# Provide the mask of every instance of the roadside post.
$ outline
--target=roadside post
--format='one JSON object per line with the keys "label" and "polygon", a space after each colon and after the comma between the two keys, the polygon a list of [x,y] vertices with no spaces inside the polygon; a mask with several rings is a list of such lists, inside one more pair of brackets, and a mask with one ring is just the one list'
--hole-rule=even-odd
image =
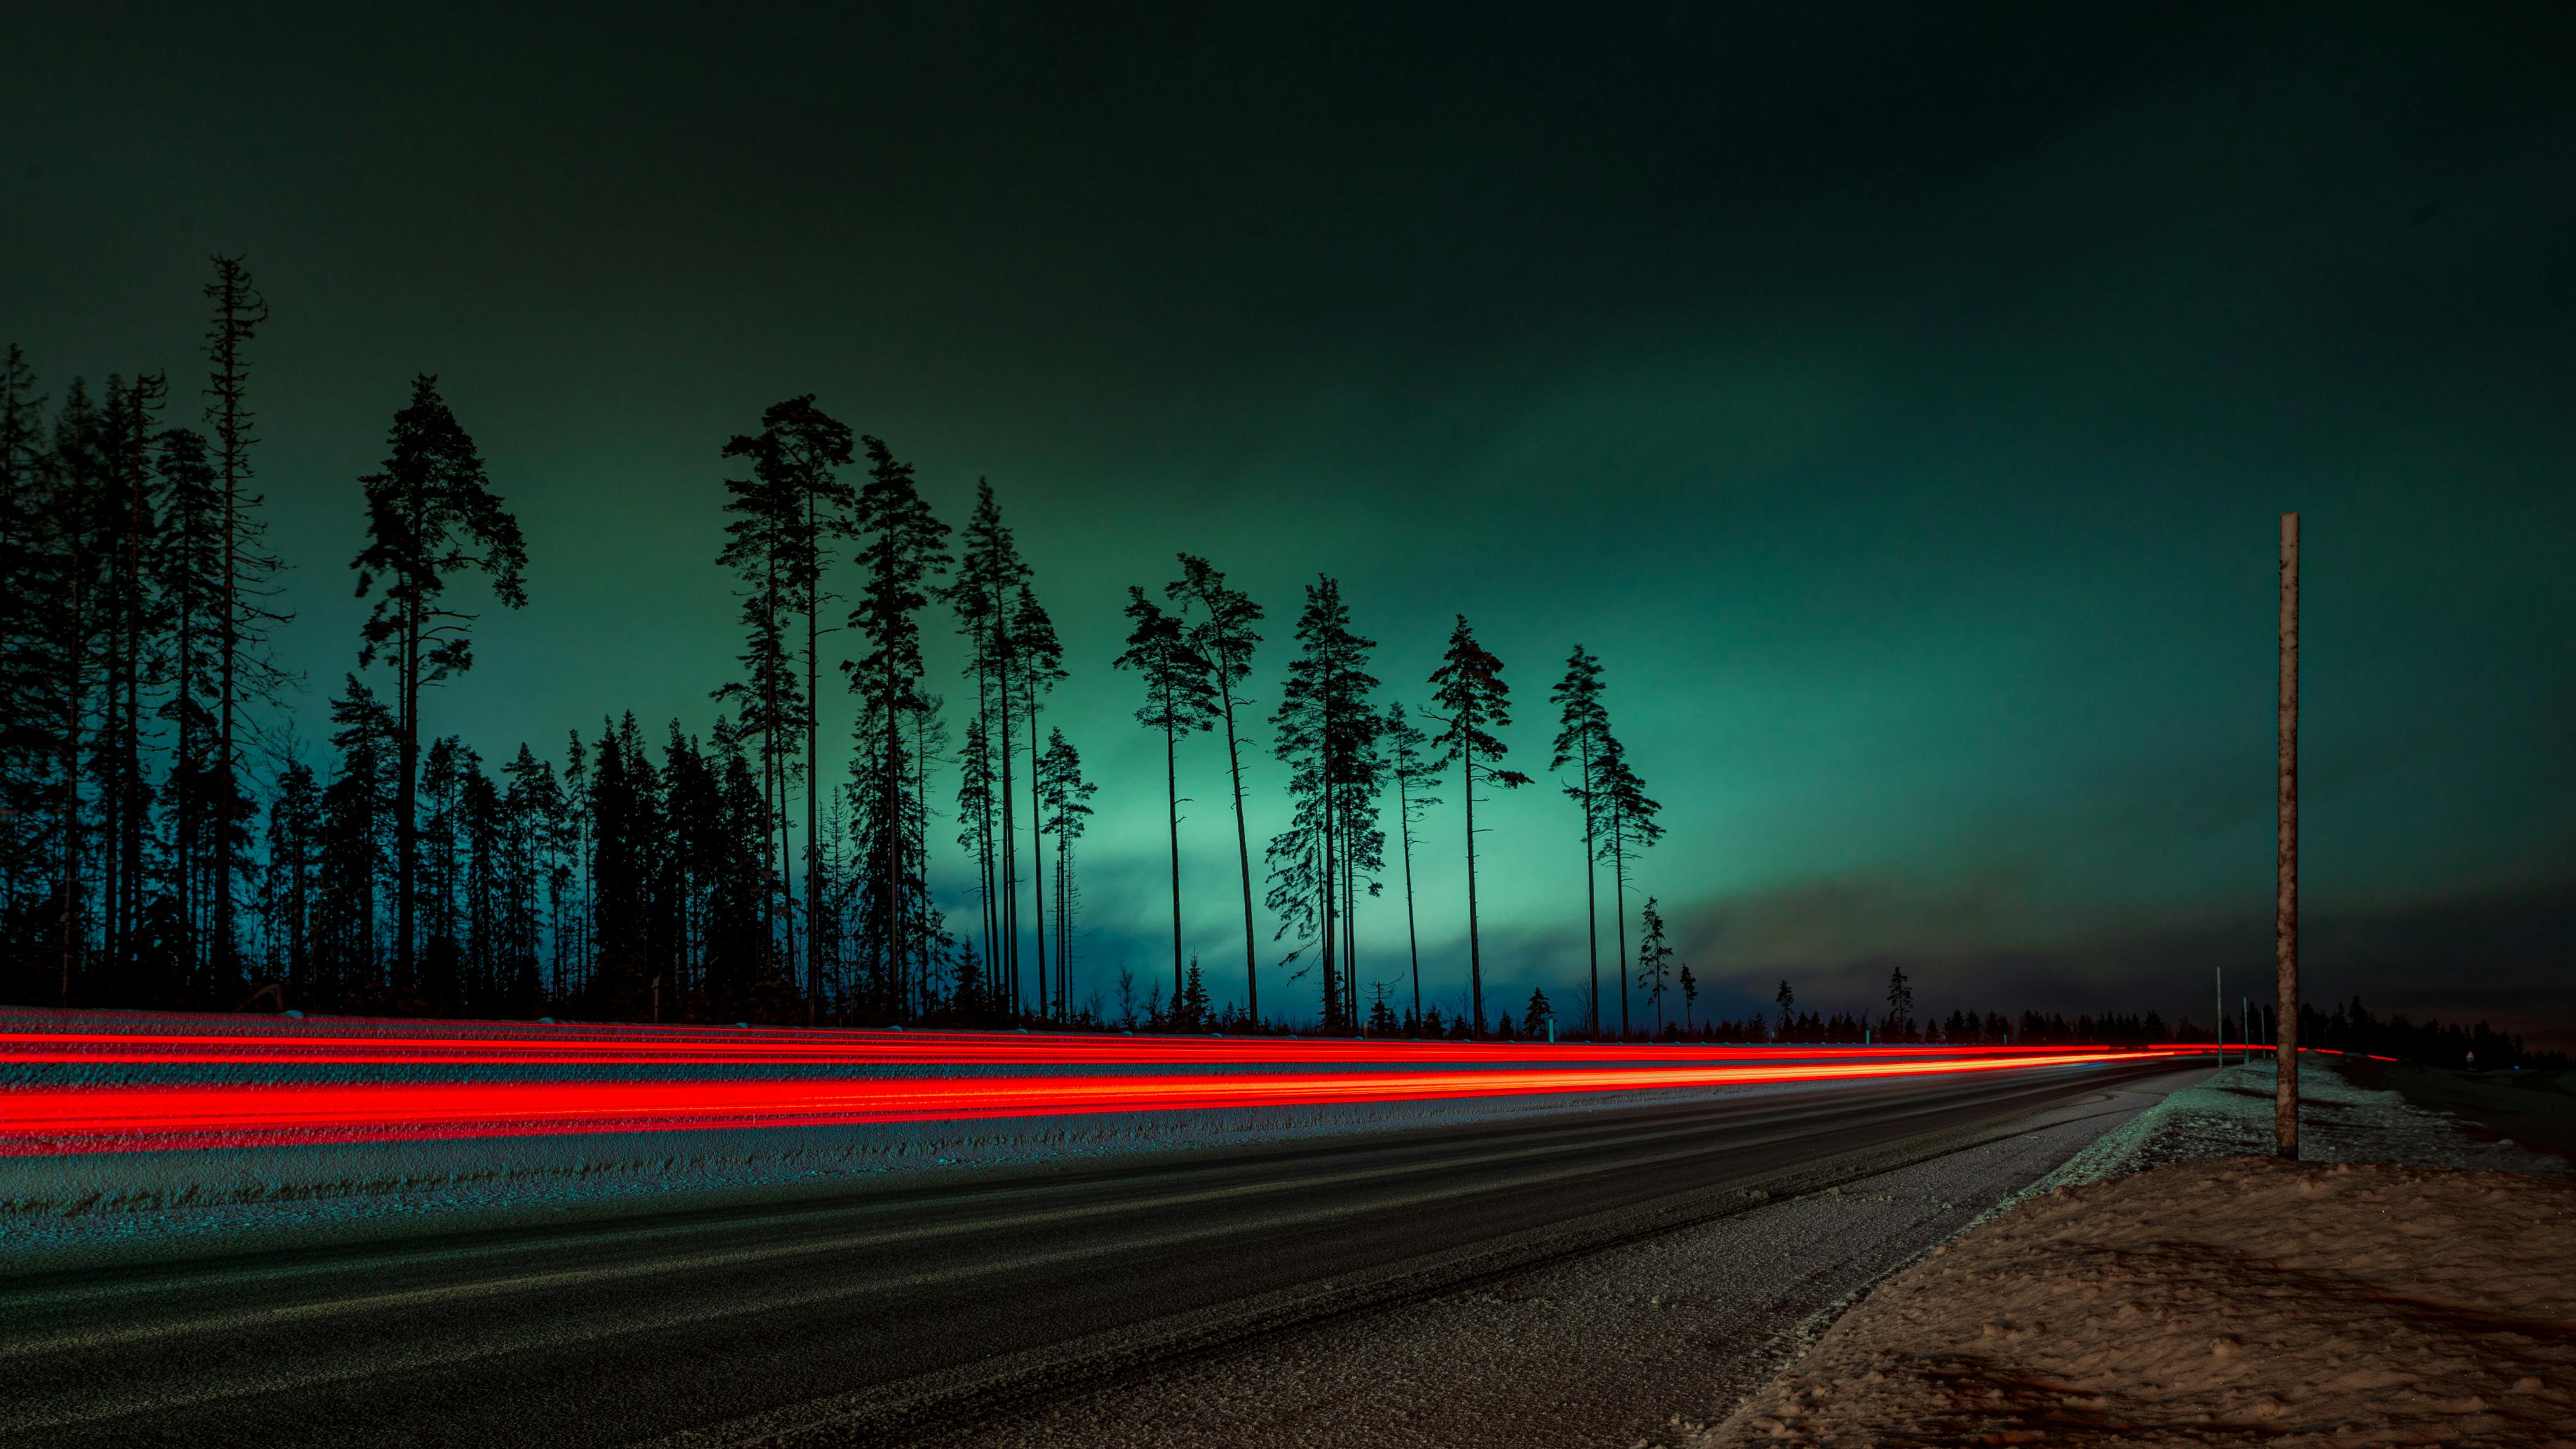
{"label": "roadside post", "polygon": [[2280,517],[2276,902],[2276,980],[2278,1020],[2275,1036],[2276,1089],[2275,1122],[2277,1155],[2288,1160],[2298,1158],[2297,775],[2299,582],[2299,515],[2292,511]]}

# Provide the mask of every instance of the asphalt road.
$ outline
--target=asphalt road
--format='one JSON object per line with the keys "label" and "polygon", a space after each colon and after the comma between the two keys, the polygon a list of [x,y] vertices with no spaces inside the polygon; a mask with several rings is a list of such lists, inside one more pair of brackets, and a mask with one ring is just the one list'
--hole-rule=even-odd
{"label": "asphalt road", "polygon": [[2170,1063],[1842,1084],[1230,1150],[1164,1153],[1083,1167],[919,1181],[757,1203],[138,1265],[0,1276],[0,1442],[82,1445],[881,1443],[940,1432],[1047,1394],[1150,1371],[1157,1362],[1737,1212],[1763,1194],[1804,1190],[1980,1140],[2028,1113],[2097,1095],[2105,1085],[2173,1070]]}

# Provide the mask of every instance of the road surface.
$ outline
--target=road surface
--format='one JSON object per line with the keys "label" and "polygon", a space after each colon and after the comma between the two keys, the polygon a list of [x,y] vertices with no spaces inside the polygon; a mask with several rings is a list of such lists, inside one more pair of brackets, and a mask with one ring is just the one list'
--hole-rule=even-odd
{"label": "road surface", "polygon": [[1984,1140],[2032,1112],[2097,1097],[2105,1086],[2173,1072],[2171,1062],[1826,1085],[1219,1151],[1179,1151],[1069,1168],[951,1178],[668,1212],[0,1277],[0,1443],[169,1445],[886,1443],[933,1435],[1178,1358],[1735,1213],[1769,1195],[1817,1188]]}

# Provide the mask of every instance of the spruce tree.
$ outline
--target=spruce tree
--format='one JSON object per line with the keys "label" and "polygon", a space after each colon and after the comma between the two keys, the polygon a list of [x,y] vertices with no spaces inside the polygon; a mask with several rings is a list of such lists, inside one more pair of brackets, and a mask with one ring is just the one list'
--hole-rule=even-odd
{"label": "spruce tree", "polygon": [[525,547],[517,521],[492,491],[476,446],[437,392],[435,377],[424,374],[415,379],[410,403],[395,415],[384,469],[365,478],[369,543],[354,560],[360,597],[382,590],[362,630],[361,664],[385,657],[394,671],[396,952],[394,990],[404,996],[414,988],[415,946],[416,799],[422,689],[470,669],[473,615],[448,605],[450,580],[469,571],[483,574],[496,601],[512,609],[524,606]]}
{"label": "spruce tree", "polygon": [[335,729],[330,741],[339,756],[334,776],[322,794],[321,884],[315,929],[318,964],[316,988],[321,1005],[340,1010],[383,1010],[385,1001],[382,907],[394,809],[396,732],[394,716],[354,674],[329,712]]}
{"label": "spruce tree", "polygon": [[1225,582],[1225,575],[1202,558],[1184,553],[1178,556],[1183,576],[1165,587],[1166,598],[1177,602],[1187,623],[1187,639],[1198,657],[1206,662],[1225,732],[1230,790],[1237,830],[1247,976],[1247,1017],[1258,1023],[1257,947],[1236,711],[1261,637],[1254,627],[1264,616],[1260,606]]}
{"label": "spruce tree", "polygon": [[1171,893],[1174,988],[1176,1008],[1184,990],[1180,871],[1178,847],[1177,740],[1184,733],[1211,728],[1216,706],[1206,663],[1191,646],[1179,616],[1157,606],[1140,587],[1131,586],[1126,616],[1133,622],[1126,649],[1114,662],[1115,667],[1135,670],[1144,682],[1146,699],[1135,715],[1141,725],[1161,732],[1166,746],[1167,806]]}
{"label": "spruce tree", "polygon": [[1552,1006],[1542,989],[1534,988],[1524,1013],[1523,1026],[1525,1035],[1535,1037],[1541,1034],[1552,1013]]}
{"label": "spruce tree", "polygon": [[1460,763],[1465,816],[1465,849],[1470,960],[1471,1019],[1476,1033],[1482,1032],[1481,965],[1476,875],[1474,807],[1479,783],[1512,790],[1531,783],[1528,775],[1496,765],[1508,749],[1492,731],[1510,726],[1508,687],[1502,679],[1503,663],[1476,641],[1464,614],[1458,616],[1440,667],[1430,676],[1435,702],[1446,714],[1446,728],[1435,740],[1445,759]]}
{"label": "spruce tree", "polygon": [[298,1009],[309,1006],[316,973],[316,913],[322,882],[323,807],[320,785],[312,770],[300,761],[289,761],[279,774],[267,810],[260,908],[266,944],[265,963],[269,978],[279,983],[284,1004]]}

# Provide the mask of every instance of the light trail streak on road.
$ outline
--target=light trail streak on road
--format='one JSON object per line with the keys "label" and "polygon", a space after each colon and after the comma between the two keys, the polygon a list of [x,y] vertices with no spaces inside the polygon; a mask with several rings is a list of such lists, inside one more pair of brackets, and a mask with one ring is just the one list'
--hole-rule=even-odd
{"label": "light trail streak on road", "polygon": [[[129,1018],[104,1031],[96,1017],[33,1021],[21,1014],[0,1031],[0,1062],[11,1069],[0,1091],[0,1156],[591,1133],[786,1127],[1383,1103],[1428,1099],[1581,1094],[2010,1071],[2143,1060],[2184,1049],[1571,1044],[536,1026],[337,1022],[300,1030],[179,1018]],[[556,1069],[528,1080],[439,1079],[489,1069]],[[132,1068],[132,1079],[97,1080],[98,1067]],[[291,1068],[292,1077],[264,1076],[244,1069]]]}

